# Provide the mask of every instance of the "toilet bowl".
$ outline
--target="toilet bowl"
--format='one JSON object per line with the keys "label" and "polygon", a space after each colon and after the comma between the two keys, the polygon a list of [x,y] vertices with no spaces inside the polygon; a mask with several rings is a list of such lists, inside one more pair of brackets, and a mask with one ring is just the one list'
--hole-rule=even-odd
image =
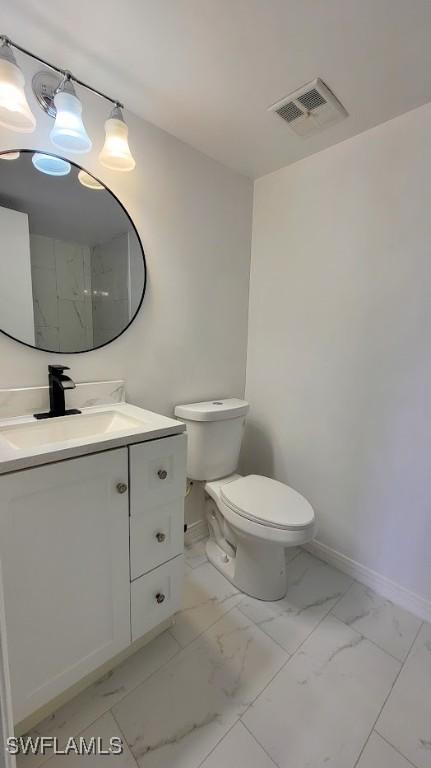
{"label": "toilet bowl", "polygon": [[291,546],[298,546],[311,540],[315,532],[315,517],[313,509],[306,499],[286,485],[266,477],[257,475],[242,476],[234,475],[229,477],[206,483],[205,490],[208,497],[206,504],[206,517],[210,532],[210,538],[206,546],[208,559],[240,590],[258,599],[274,601],[284,597],[287,589],[285,548]]}
{"label": "toilet bowl", "polygon": [[192,479],[205,481],[205,514],[210,534],[206,549],[209,561],[241,591],[261,600],[274,601],[285,597],[287,588],[285,548],[306,543],[314,537],[316,524],[313,508],[305,498],[285,484],[261,475],[242,476],[233,472],[237,466],[245,418],[249,405],[244,401],[231,398],[176,407],[175,412],[187,425],[188,445],[187,474]]}

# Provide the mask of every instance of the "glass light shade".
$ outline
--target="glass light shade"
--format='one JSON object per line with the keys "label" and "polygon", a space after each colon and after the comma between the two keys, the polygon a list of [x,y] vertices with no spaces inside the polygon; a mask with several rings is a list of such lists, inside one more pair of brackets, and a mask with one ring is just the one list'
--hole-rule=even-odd
{"label": "glass light shade", "polygon": [[112,170],[123,171],[130,171],[134,169],[136,165],[135,161],[131,153],[128,142],[128,128],[126,124],[123,120],[115,118],[109,118],[105,123],[105,142],[102,150],[99,156],[99,160],[102,165]]}
{"label": "glass light shade", "polygon": [[19,151],[17,152],[10,152],[2,154],[0,154],[0,159],[5,160],[15,160],[19,158],[20,157],[20,153]]}
{"label": "glass light shade", "polygon": [[18,65],[7,59],[1,57],[1,48],[0,50],[0,125],[21,133],[29,133],[34,131],[36,126],[36,119],[30,108],[24,91],[25,79]]}
{"label": "glass light shade", "polygon": [[69,174],[71,169],[70,163],[60,158],[48,154],[38,153],[34,153],[32,157],[32,163],[37,170],[48,175],[55,176],[65,176]]}
{"label": "glass light shade", "polygon": [[84,186],[92,190],[99,190],[104,189],[104,186],[92,176],[83,170],[79,170],[78,177],[80,183]]}
{"label": "glass light shade", "polygon": [[50,139],[55,146],[66,151],[76,153],[85,153],[91,150],[92,144],[84,126],[81,115],[82,111],[82,106],[80,100],[74,94],[63,91],[59,91],[54,98],[54,102],[57,112],[54,125],[50,134]]}

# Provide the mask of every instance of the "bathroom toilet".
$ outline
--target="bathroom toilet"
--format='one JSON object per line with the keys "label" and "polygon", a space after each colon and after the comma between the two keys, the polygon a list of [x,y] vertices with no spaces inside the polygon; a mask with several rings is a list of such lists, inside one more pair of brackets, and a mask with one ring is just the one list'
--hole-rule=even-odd
{"label": "bathroom toilet", "polygon": [[187,471],[189,479],[204,481],[206,495],[205,512],[210,534],[206,549],[209,561],[240,590],[258,599],[274,601],[284,597],[287,590],[285,555],[286,547],[304,544],[313,538],[316,526],[313,508],[305,498],[285,484],[261,475],[242,476],[236,473],[245,421],[249,406],[247,402],[233,398],[176,406],[175,415],[186,423],[188,438]]}

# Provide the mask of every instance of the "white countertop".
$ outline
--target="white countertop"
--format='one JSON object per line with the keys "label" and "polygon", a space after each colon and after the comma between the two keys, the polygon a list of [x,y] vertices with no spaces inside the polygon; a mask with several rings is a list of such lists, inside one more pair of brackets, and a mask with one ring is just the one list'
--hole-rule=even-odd
{"label": "white countertop", "polygon": [[82,408],[82,415],[115,412],[138,422],[137,426],[119,431],[93,435],[60,441],[41,444],[24,448],[15,448],[1,433],[21,425],[26,426],[48,424],[53,421],[75,419],[73,415],[39,421],[30,415],[0,419],[0,474],[21,470],[45,464],[164,437],[185,432],[185,425],[181,422],[123,402]]}

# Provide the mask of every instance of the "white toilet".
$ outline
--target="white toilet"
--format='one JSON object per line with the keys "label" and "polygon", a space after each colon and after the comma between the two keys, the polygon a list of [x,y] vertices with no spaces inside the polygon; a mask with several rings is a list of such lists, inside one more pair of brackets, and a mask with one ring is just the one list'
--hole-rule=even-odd
{"label": "white toilet", "polygon": [[313,538],[316,526],[313,508],[306,499],[287,485],[260,475],[243,476],[236,474],[246,414],[249,408],[248,402],[232,398],[179,406],[175,407],[175,415],[187,424],[188,443],[187,474],[190,479],[205,481],[206,501],[206,513],[210,534],[207,546],[207,556],[214,566],[240,590],[258,599],[271,601],[283,598],[287,590],[285,559],[285,547],[305,544]]}

